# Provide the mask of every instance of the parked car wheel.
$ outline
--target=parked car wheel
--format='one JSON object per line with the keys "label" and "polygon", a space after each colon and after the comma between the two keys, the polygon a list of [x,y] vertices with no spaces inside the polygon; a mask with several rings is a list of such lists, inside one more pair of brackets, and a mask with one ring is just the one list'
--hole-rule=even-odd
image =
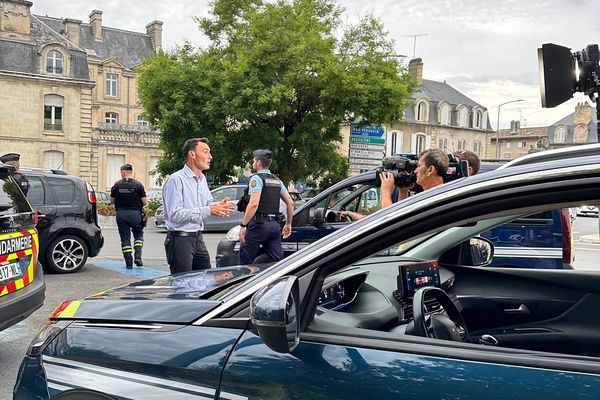
{"label": "parked car wheel", "polygon": [[47,249],[45,257],[44,268],[47,272],[62,273],[72,273],[76,272],[82,268],[87,260],[88,256],[88,251],[86,245],[81,238],[73,235],[69,235],[56,238]]}

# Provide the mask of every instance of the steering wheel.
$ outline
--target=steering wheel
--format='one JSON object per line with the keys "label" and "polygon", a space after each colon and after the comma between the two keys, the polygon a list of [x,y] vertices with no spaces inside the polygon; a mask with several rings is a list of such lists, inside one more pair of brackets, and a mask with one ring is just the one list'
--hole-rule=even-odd
{"label": "steering wheel", "polygon": [[[425,287],[417,291],[413,298],[413,314],[414,316],[412,334],[418,336],[465,342],[472,342],[468,330],[459,310],[444,290],[436,287]],[[433,296],[439,303],[446,313],[437,313],[431,314],[426,320],[425,299]]]}

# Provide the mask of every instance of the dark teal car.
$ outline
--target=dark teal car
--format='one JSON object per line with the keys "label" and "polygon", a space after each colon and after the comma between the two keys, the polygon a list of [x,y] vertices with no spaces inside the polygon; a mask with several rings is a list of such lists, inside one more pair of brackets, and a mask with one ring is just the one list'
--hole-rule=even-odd
{"label": "dark teal car", "polygon": [[13,399],[348,399],[480,399],[543,400],[596,399],[600,390],[600,324],[596,316],[600,307],[600,272],[569,270],[489,267],[494,257],[494,244],[479,234],[531,214],[586,204],[597,204],[600,199],[600,157],[592,156],[521,166],[478,175],[423,192],[337,231],[271,266],[228,267],[143,281],[60,305],[30,346],[19,370]]}

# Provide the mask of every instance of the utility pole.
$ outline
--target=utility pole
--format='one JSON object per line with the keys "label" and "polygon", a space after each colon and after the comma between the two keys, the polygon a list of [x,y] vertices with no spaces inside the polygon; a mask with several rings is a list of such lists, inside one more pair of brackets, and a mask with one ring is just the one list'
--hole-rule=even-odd
{"label": "utility pole", "polygon": [[425,33],[420,33],[422,34],[405,35],[401,35],[401,37],[411,37],[414,39],[413,52],[413,58],[417,57],[416,56],[416,45],[417,37],[421,37],[426,36],[428,35]]}

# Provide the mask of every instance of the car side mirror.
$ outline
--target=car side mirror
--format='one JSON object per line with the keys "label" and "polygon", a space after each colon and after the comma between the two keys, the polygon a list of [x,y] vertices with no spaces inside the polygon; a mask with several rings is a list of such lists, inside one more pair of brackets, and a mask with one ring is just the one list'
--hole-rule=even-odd
{"label": "car side mirror", "polygon": [[250,315],[252,323],[256,328],[260,337],[269,348],[278,353],[291,353],[299,343],[299,332],[300,328],[299,321],[299,288],[297,278],[293,276],[287,276],[277,280],[256,292],[251,298],[250,307]]}
{"label": "car side mirror", "polygon": [[470,261],[469,265],[479,267],[488,265],[492,262],[494,253],[494,249],[493,245],[491,241],[485,238],[479,237],[473,237],[469,239],[468,244],[465,248],[467,252],[465,259]]}

